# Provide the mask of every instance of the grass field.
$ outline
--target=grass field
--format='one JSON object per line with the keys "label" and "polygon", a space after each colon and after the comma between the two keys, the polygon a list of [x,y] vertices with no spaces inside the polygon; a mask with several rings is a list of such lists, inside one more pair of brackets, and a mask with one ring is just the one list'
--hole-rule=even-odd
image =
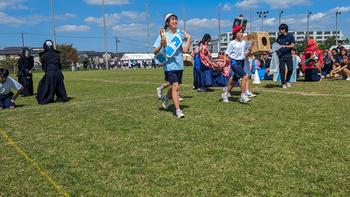
{"label": "grass field", "polygon": [[[156,98],[155,89],[163,80],[162,70],[98,71],[64,72],[67,91],[72,100],[66,104],[58,103],[42,106],[37,105],[34,97],[18,98],[18,109],[0,111],[1,126],[0,145],[0,196],[59,196],[63,195],[80,196],[332,196],[350,196],[350,82],[341,80],[312,83],[298,82],[290,89],[277,88],[277,83],[269,82],[252,86],[253,91],[259,95],[250,104],[244,105],[238,103],[238,91],[236,87],[231,103],[219,102],[220,89],[207,93],[197,93],[192,90],[192,73],[190,69],[185,70],[184,85],[180,93],[186,98],[181,104],[186,115],[185,119],[177,119],[171,110],[167,111],[162,110],[160,101]],[[42,74],[35,74],[36,85]]]}

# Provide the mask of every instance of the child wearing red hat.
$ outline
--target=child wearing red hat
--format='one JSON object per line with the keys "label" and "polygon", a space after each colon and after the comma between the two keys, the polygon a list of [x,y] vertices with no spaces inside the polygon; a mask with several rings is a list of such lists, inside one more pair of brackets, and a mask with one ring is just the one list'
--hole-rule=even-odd
{"label": "child wearing red hat", "polygon": [[241,95],[239,101],[241,103],[247,103],[251,100],[248,98],[256,96],[249,91],[249,79],[248,75],[244,72],[244,64],[246,56],[250,55],[251,51],[251,46],[247,48],[247,42],[243,40],[244,27],[240,25],[235,25],[232,31],[233,35],[233,40],[229,44],[224,57],[224,62],[228,61],[227,60],[227,56],[229,57],[231,64],[230,62],[232,72],[231,76],[227,84],[227,88],[224,89],[224,93],[222,95],[223,102],[229,102],[228,98],[229,96],[229,92],[233,87],[234,82],[240,80]]}

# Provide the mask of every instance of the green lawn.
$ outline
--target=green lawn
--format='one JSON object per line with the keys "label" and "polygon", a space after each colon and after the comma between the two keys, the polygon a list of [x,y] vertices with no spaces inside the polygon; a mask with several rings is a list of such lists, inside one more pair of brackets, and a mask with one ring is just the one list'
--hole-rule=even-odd
{"label": "green lawn", "polygon": [[[260,85],[253,85],[252,90],[259,95],[250,104],[244,105],[237,103],[239,91],[236,87],[231,103],[219,103],[220,89],[207,93],[197,93],[192,90],[192,73],[190,67],[185,71],[184,84],[180,93],[186,98],[181,104],[186,115],[185,119],[177,119],[171,111],[161,110],[161,102],[156,98],[155,89],[163,80],[162,70],[98,71],[64,72],[67,91],[72,100],[66,104],[58,103],[42,106],[38,105],[34,97],[18,98],[18,109],[0,111],[1,127],[20,148],[32,159],[66,192],[73,196],[331,196],[350,196],[350,82],[339,80],[314,83],[297,82],[291,89],[279,89],[274,82],[265,82]],[[32,161],[25,158],[0,135],[0,196],[57,196],[61,195],[47,177],[42,175]],[[37,73],[35,77],[35,85],[42,74]]]}

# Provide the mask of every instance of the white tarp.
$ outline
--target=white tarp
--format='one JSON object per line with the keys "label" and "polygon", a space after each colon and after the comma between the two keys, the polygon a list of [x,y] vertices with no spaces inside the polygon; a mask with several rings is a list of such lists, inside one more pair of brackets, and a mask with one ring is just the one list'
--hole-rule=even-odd
{"label": "white tarp", "polygon": [[122,58],[121,57],[121,61],[136,60],[150,60],[154,59],[154,54],[149,54],[146,53],[142,54],[124,54]]}

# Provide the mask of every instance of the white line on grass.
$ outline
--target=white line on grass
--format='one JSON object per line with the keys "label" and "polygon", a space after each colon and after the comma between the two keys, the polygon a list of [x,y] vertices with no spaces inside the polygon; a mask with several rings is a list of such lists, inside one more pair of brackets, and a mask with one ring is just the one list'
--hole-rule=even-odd
{"label": "white line on grass", "polygon": [[28,162],[39,172],[41,176],[45,177],[48,181],[53,187],[57,192],[63,196],[68,197],[70,196],[68,192],[65,191],[61,185],[52,178],[51,177],[40,165],[25,152],[22,148],[17,145],[14,140],[12,140],[9,136],[4,130],[0,128],[0,133],[1,135],[7,143],[15,149],[17,153],[21,156]]}
{"label": "white line on grass", "polygon": [[[309,93],[297,91],[276,91],[257,88],[260,92],[274,93],[281,94],[291,94],[305,96],[315,96],[334,97],[332,96],[339,97],[350,97],[350,95],[348,94],[339,95],[335,94],[314,93]],[[107,83],[126,84],[138,84],[142,85],[143,84],[156,85],[160,85],[160,83],[156,83],[147,81],[143,82],[131,81],[123,81],[111,80],[93,79],[71,79],[69,80],[80,81],[87,81],[102,82]],[[188,87],[192,87],[192,85],[182,84],[181,85],[181,86]]]}

